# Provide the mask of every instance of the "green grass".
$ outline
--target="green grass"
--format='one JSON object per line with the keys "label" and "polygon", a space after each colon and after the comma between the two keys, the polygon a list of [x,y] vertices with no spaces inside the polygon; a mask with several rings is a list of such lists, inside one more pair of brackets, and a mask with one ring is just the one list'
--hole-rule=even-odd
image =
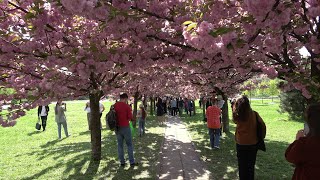
{"label": "green grass", "polygon": [[[35,130],[35,124],[37,121],[37,113],[35,109],[30,111],[27,115],[19,119],[16,126],[9,128],[0,128],[0,179],[99,179],[155,179],[156,175],[157,163],[160,148],[163,138],[164,128],[159,127],[152,116],[148,117],[146,125],[147,133],[145,137],[139,138],[138,136],[134,137],[135,158],[142,164],[132,169],[127,166],[125,169],[119,168],[117,153],[116,137],[113,132],[107,130],[104,118],[102,118],[102,124],[104,128],[102,131],[102,159],[99,164],[90,161],[91,157],[91,150],[90,135],[86,118],[86,112],[84,111],[85,101],[75,101],[71,102],[67,102],[67,117],[68,129],[71,136],[58,141],[57,126],[54,120],[53,105],[50,105],[50,110],[47,125],[47,130],[44,132],[39,132]],[[110,102],[104,102],[107,112],[111,104]],[[61,136],[64,137],[64,131]],[[103,117],[105,116],[106,112],[104,112]]]}
{"label": "green grass", "polygon": [[[280,114],[278,111],[279,106],[278,101],[272,102],[269,100],[260,101],[262,100],[252,100],[252,108],[259,113],[265,122],[267,127],[267,133],[265,141],[267,148],[266,152],[259,151],[258,153],[256,167],[256,179],[291,179],[293,172],[293,167],[285,160],[284,155],[287,146],[295,139],[295,135],[298,130],[303,128],[303,122],[288,121],[288,114]],[[202,110],[198,108],[197,115],[190,118],[191,117],[184,116],[183,120],[186,124],[188,128],[194,143],[201,156],[202,159],[205,160],[209,170],[215,179],[238,179],[237,170],[237,160],[236,156],[234,135],[235,127],[234,123],[230,121],[230,128],[231,132],[222,136],[221,141],[221,150],[211,150],[209,143],[209,137],[207,127],[202,121],[203,117],[202,114]],[[230,119],[232,119],[230,112]]]}
{"label": "green grass", "polygon": [[[156,179],[157,162],[161,144],[163,139],[164,128],[158,127],[153,117],[148,117],[147,124],[148,133],[144,138],[134,137],[135,158],[143,164],[131,170],[128,166],[124,169],[119,168],[119,164],[117,158],[117,150],[115,134],[105,129],[105,121],[101,120],[104,127],[102,134],[102,159],[99,165],[90,161],[91,157],[90,133],[88,129],[85,110],[84,112],[85,101],[75,101],[73,102],[67,102],[67,118],[69,131],[73,136],[58,141],[57,126],[54,120],[53,109],[53,105],[50,106],[51,110],[49,113],[47,131],[43,132],[39,132],[35,130],[35,124],[37,120],[36,110],[33,110],[19,120],[16,126],[9,128],[0,128],[0,179],[118,179]],[[264,120],[267,126],[267,135],[266,140],[267,152],[263,152],[259,151],[257,159],[256,170],[256,179],[291,179],[293,168],[284,158],[284,153],[286,148],[294,139],[297,130],[303,128],[303,123],[294,121],[288,121],[288,114],[278,114],[278,100],[273,103],[269,100],[253,100],[252,105],[254,110],[258,112]],[[209,148],[209,139],[206,126],[202,121],[201,109],[198,108],[197,115],[192,117],[183,116],[182,120],[186,123],[195,144],[203,160],[207,159],[206,163],[214,178],[215,179],[237,179],[237,163],[234,136],[235,125],[230,121],[231,133],[222,135],[221,144],[221,149],[215,152]],[[111,103],[104,102],[107,111]]]}

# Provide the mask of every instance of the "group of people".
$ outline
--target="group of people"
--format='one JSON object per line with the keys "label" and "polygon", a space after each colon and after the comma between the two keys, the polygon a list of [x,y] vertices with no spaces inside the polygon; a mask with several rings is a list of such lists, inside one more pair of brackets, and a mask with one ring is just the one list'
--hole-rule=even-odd
{"label": "group of people", "polygon": [[159,97],[158,96],[156,105],[157,111],[157,116],[161,116],[165,114],[167,114],[173,116],[182,115],[183,111],[184,110],[186,114],[188,114],[191,116],[194,111],[194,101],[190,99],[184,98],[178,97],[180,98],[168,97],[164,97],[163,99]]}
{"label": "group of people", "polygon": [[[259,113],[253,110],[250,105],[249,99],[245,96],[242,96],[231,102],[233,120],[236,125],[236,129],[235,136],[239,175],[240,180],[253,180],[254,178],[255,165],[260,138],[258,135],[258,123],[261,127],[260,131],[263,139],[266,134],[266,126]],[[306,128],[298,131],[296,137],[296,139],[287,149],[285,154],[286,160],[295,165],[295,171],[292,179],[320,179],[319,167],[320,157],[318,154],[320,151],[320,104],[310,105],[305,112]],[[221,129],[221,123],[220,119],[221,115],[221,110],[219,106],[219,101],[215,96],[210,100],[212,104],[208,106],[206,110],[207,123],[210,139],[210,144],[213,149],[219,149],[219,144]]]}
{"label": "group of people", "polygon": [[[68,132],[67,119],[66,121],[65,111],[67,110],[66,105],[66,103],[64,103],[60,100],[58,100],[55,106],[54,110],[55,116],[55,120],[57,124],[58,130],[58,138],[61,139],[61,127],[63,127],[65,134],[66,137],[69,137],[70,135]],[[45,131],[46,130],[48,113],[49,113],[50,109],[48,105],[38,106],[38,120],[39,122],[41,118],[41,123],[43,131]]]}
{"label": "group of people", "polygon": [[[240,180],[253,180],[254,176],[255,166],[258,148],[257,145],[259,139],[257,135],[257,124],[261,124],[264,137],[266,133],[266,126],[259,113],[253,110],[250,105],[249,99],[244,95],[231,102],[233,120],[236,125],[235,139],[239,174]],[[296,139],[287,149],[285,155],[286,159],[295,165],[295,171],[292,179],[320,179],[319,167],[320,157],[317,152],[320,152],[320,104],[309,105],[305,113],[305,117],[308,130],[300,130],[297,132]],[[118,148],[118,157],[121,165],[123,168],[126,164],[124,156],[124,142],[126,143],[130,166],[134,166],[138,164],[135,160],[133,154],[133,147],[132,136],[130,126],[130,121],[134,121],[131,108],[128,104],[128,95],[125,93],[120,95],[120,101],[115,102],[114,107],[116,114],[118,126],[116,133]],[[206,117],[210,140],[211,149],[220,149],[221,121],[221,114],[224,101],[218,96],[214,96],[206,101]],[[58,128],[58,136],[61,140],[61,126],[63,126],[66,137],[69,137],[68,131],[66,117],[64,112],[67,110],[65,102],[57,101],[55,108],[55,118]],[[147,114],[144,105],[141,104],[137,113],[137,118],[139,126],[139,136],[145,135],[145,122]],[[165,108],[167,104],[159,97],[156,106],[157,110],[156,114],[159,123],[164,125],[165,119]],[[39,121],[41,118],[43,131],[46,131],[46,123],[49,110],[49,106],[39,106],[38,111]],[[87,103],[85,109],[87,113],[89,128],[90,130],[90,104]],[[175,99],[170,100],[171,115],[175,115],[173,111]],[[100,117],[105,109],[101,102],[99,106],[100,112]],[[179,107],[179,101],[175,104]],[[205,105],[203,100],[201,105]],[[181,101],[184,103],[187,101]]]}

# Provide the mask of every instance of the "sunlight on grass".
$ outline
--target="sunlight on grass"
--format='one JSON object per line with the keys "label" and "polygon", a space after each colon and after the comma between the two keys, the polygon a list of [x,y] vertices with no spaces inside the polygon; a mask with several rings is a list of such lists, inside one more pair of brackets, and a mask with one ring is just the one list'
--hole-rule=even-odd
{"label": "sunlight on grass", "polygon": [[156,175],[156,163],[159,156],[160,146],[163,140],[164,128],[157,125],[154,116],[149,116],[147,120],[146,127],[147,131],[145,136],[140,138],[136,135],[133,139],[136,160],[142,164],[132,169],[127,165],[124,169],[120,169],[117,154],[117,148],[116,137],[114,133],[106,129],[105,115],[109,110],[111,102],[103,102],[106,109],[101,119],[103,127],[102,134],[102,159],[98,165],[91,160],[91,151],[90,134],[84,109],[86,101],[73,101],[67,103],[67,112],[66,112],[68,127],[71,136],[58,141],[57,126],[54,120],[54,104],[50,104],[50,110],[47,125],[47,130],[43,132],[35,130],[35,124],[37,121],[37,114],[36,109],[29,111],[26,116],[19,119],[16,126],[9,128],[0,128],[0,155],[1,159],[0,164],[0,179],[72,179],[130,179],[134,178],[155,179]]}
{"label": "sunlight on grass", "polygon": [[[290,121],[288,118],[288,114],[281,114],[278,112],[279,106],[279,101],[263,100],[253,100],[251,105],[254,110],[258,112],[265,122],[267,127],[267,133],[265,141],[267,148],[267,152],[259,151],[257,156],[256,171],[256,179],[291,179],[293,172],[293,167],[284,159],[284,153],[288,145],[294,140],[296,132],[303,127],[303,122]],[[184,116],[183,120],[187,126],[194,143],[203,160],[205,161],[209,169],[213,175],[214,179],[238,179],[237,171],[237,162],[234,136],[235,126],[231,120],[230,123],[230,133],[225,134],[224,132],[221,138],[221,150],[211,150],[209,142],[209,137],[206,125],[203,121],[202,109],[197,108],[197,115],[192,117]],[[232,119],[231,112],[231,108],[229,108],[229,113],[230,119]]]}

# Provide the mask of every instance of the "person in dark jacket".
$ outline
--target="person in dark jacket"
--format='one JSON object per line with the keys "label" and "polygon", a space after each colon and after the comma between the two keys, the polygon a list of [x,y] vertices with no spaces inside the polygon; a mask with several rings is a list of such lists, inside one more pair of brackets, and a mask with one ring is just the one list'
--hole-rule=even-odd
{"label": "person in dark jacket", "polygon": [[164,114],[164,109],[163,105],[162,100],[161,98],[158,98],[158,101],[156,105],[157,109],[157,114],[156,112],[157,117],[157,121],[158,121],[160,125],[163,125],[165,120],[164,117],[165,119]]}
{"label": "person in dark jacket", "polygon": [[39,120],[41,118],[43,130],[44,132],[46,128],[47,119],[49,110],[49,106],[47,105],[45,106],[39,106],[38,109],[38,116]]}

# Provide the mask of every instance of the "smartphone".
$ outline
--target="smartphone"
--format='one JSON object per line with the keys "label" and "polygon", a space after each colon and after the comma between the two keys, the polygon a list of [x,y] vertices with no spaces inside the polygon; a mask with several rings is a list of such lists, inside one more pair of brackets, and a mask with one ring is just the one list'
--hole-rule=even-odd
{"label": "smartphone", "polygon": [[304,134],[307,135],[308,134],[310,130],[308,124],[306,123],[304,123]]}

